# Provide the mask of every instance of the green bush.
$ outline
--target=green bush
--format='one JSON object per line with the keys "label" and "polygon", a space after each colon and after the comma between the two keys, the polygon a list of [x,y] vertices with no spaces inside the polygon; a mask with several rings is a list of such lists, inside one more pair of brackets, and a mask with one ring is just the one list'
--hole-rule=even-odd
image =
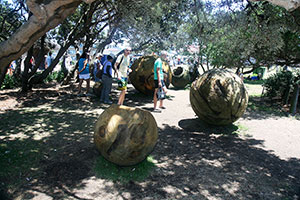
{"label": "green bush", "polygon": [[64,78],[64,74],[63,71],[58,71],[60,72],[54,72],[50,73],[44,81],[47,83],[51,82],[55,80],[58,82],[62,82]]}
{"label": "green bush", "polygon": [[16,76],[11,76],[7,74],[6,73],[4,80],[2,84],[1,89],[11,89],[15,88],[19,86],[19,81],[14,77]]}
{"label": "green bush", "polygon": [[283,98],[287,95],[289,95],[286,93],[292,93],[295,85],[296,81],[300,80],[300,71],[290,72],[292,71],[282,71],[278,73],[277,73],[265,80],[264,84],[263,85],[265,88],[266,92],[264,95],[270,98],[278,97],[279,98],[283,100]]}

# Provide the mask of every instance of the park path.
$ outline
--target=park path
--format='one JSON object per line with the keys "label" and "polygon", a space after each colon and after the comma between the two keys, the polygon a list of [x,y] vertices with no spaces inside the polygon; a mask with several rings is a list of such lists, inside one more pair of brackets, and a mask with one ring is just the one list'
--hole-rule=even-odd
{"label": "park path", "polygon": [[[241,136],[243,138],[252,138],[263,142],[255,146],[273,152],[274,154],[282,159],[286,159],[295,158],[300,159],[300,121],[290,117],[270,115],[263,113],[253,114],[246,111],[245,115],[236,122],[234,122],[243,128]],[[191,107],[189,100],[189,90],[174,90],[170,89],[168,94],[172,98],[165,100],[165,106],[168,108],[160,113],[152,113],[156,119],[159,127],[163,129],[165,125],[174,126],[180,129],[179,123],[184,120],[197,118]],[[254,85],[252,86],[247,85],[249,94],[260,94],[262,89],[261,86]],[[151,102],[145,106],[150,108],[153,106]]]}

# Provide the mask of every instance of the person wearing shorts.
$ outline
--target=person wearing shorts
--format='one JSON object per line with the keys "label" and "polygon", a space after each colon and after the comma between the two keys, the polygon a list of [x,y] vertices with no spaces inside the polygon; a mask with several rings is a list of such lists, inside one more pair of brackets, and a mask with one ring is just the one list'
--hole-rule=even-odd
{"label": "person wearing shorts", "polygon": [[[157,108],[157,100],[158,102],[157,95],[158,89],[161,88],[163,89],[166,94],[167,92],[167,90],[164,83],[164,78],[162,66],[162,62],[161,58],[157,58],[154,64],[154,81],[155,87],[153,100],[154,102],[154,106],[153,110],[154,112],[159,111]],[[163,99],[159,99],[160,103],[159,108],[161,109],[165,109],[165,107],[163,105]],[[167,52],[163,51],[161,53],[161,57],[165,59],[166,59],[167,55]]]}
{"label": "person wearing shorts", "polygon": [[[123,54],[119,55],[117,59],[114,68],[115,66],[115,71],[117,71],[118,80],[124,81],[124,87],[120,88],[121,92],[119,96],[118,105],[123,105],[124,100],[127,89],[128,79],[128,73],[127,75],[128,70],[130,71],[129,65],[130,63],[130,59],[129,54],[131,53],[131,49],[129,47],[125,49]],[[118,68],[119,65],[119,70]]]}
{"label": "person wearing shorts", "polygon": [[79,78],[79,82],[78,95],[80,95],[82,86],[83,80],[85,80],[87,84],[87,88],[86,95],[89,95],[90,83],[90,78],[89,65],[88,60],[89,62],[89,56],[85,51],[81,56],[79,60],[78,69]]}

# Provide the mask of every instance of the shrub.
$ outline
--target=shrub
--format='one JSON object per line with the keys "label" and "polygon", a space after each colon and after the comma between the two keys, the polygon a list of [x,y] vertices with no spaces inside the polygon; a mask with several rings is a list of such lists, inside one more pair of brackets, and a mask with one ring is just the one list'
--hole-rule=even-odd
{"label": "shrub", "polygon": [[64,74],[63,71],[58,71],[60,72],[54,72],[50,73],[44,81],[47,82],[45,83],[51,82],[55,80],[58,82],[62,82],[64,78]]}
{"label": "shrub", "polygon": [[294,86],[296,82],[296,81],[300,80],[300,72],[299,70],[294,72],[288,71],[282,71],[271,76],[267,79],[265,81],[263,85],[265,88],[266,92],[264,95],[270,98],[278,97],[279,98],[284,101],[284,97],[288,96],[289,94],[293,92]]}
{"label": "shrub", "polygon": [[19,81],[14,77],[16,76],[11,76],[7,74],[6,73],[4,80],[2,84],[1,89],[12,89],[19,86]]}

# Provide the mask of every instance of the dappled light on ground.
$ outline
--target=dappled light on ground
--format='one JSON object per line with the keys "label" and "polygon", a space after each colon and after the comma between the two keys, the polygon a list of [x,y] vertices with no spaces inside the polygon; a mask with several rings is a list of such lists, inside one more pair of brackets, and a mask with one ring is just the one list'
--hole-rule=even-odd
{"label": "dappled light on ground", "polygon": [[[100,156],[93,143],[93,133],[96,120],[107,106],[101,103],[95,98],[80,98],[70,95],[68,91],[61,91],[59,96],[55,99],[40,97],[44,102],[40,103],[30,98],[21,102],[19,107],[0,113],[0,182],[3,183],[0,192],[8,193],[9,197],[24,199],[139,199],[270,199],[296,199],[300,197],[300,160],[298,156],[299,151],[288,138],[292,138],[295,142],[299,137],[294,130],[297,128],[297,120],[279,116],[275,116],[264,111],[256,112],[249,108],[244,117],[231,125],[217,127],[205,124],[196,117],[188,103],[188,90],[168,90],[172,98],[165,100],[166,109],[159,113],[152,113],[158,124],[159,137],[158,142],[150,156],[151,160],[146,160],[138,165],[125,168],[114,166]],[[136,92],[131,88],[125,100],[125,104],[151,110],[152,106],[152,97],[144,96]],[[273,132],[279,139],[279,143],[272,143],[272,133],[258,127],[270,127],[277,122],[289,124],[293,129],[286,128],[277,134],[278,129],[285,126],[278,124]],[[278,145],[283,146],[287,144],[295,150],[289,152],[280,150]]]}

